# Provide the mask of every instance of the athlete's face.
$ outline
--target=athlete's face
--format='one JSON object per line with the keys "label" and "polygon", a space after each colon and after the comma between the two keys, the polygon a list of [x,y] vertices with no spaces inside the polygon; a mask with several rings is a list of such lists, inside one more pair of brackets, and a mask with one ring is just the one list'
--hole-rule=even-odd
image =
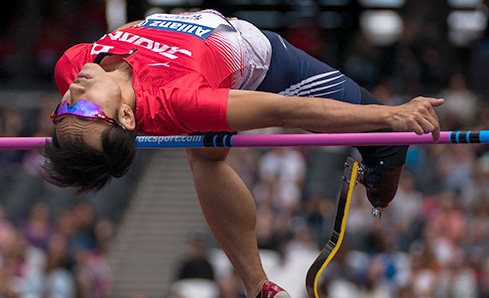
{"label": "athlete's face", "polygon": [[[67,101],[71,106],[80,100],[87,100],[99,105],[107,116],[119,120],[119,115],[117,115],[117,111],[122,102],[121,90],[115,76],[118,75],[114,72],[106,72],[99,64],[89,63],[84,65],[76,78],[70,86],[68,91],[65,94],[62,99]],[[110,123],[101,120],[87,119],[71,115],[68,115],[59,119],[56,127],[58,136],[62,139],[65,135],[76,136],[82,136],[88,143],[96,148],[101,149],[100,134],[109,127]]]}
{"label": "athlete's face", "polygon": [[84,65],[76,78],[70,86],[68,90],[63,97],[63,100],[67,100],[70,105],[74,104],[78,101],[82,99],[93,102],[101,107],[108,116],[113,116],[108,113],[113,113],[118,106],[122,103],[121,90],[117,81],[115,78],[116,72],[106,72],[100,65],[93,63],[89,63]]}

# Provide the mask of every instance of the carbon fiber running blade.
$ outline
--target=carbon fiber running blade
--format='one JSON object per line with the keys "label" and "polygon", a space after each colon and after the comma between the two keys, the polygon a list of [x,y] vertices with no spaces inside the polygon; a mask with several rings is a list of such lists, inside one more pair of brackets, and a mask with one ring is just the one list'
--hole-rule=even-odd
{"label": "carbon fiber running blade", "polygon": [[318,281],[321,274],[332,259],[341,245],[345,231],[348,213],[353,189],[357,182],[358,168],[358,163],[351,158],[346,159],[344,173],[342,179],[343,180],[337,205],[337,209],[335,219],[333,230],[329,240],[309,269],[306,278],[306,287],[308,294],[311,298],[320,298],[318,292]]}

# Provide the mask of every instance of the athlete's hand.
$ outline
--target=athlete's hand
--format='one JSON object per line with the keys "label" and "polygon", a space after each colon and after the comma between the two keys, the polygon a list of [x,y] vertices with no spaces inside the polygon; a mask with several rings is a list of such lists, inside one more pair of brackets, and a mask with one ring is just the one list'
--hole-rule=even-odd
{"label": "athlete's hand", "polygon": [[399,106],[393,107],[394,108],[390,116],[390,122],[392,130],[401,131],[412,131],[419,135],[427,133],[432,133],[433,139],[436,143],[438,141],[440,134],[440,127],[439,120],[433,108],[441,105],[445,101],[442,99],[431,98],[425,97],[416,97],[407,103]]}

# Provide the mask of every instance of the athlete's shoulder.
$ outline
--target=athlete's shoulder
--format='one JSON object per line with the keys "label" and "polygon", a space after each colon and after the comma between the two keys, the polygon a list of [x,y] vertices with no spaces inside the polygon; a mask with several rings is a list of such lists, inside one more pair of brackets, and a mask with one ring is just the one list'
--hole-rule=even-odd
{"label": "athlete's shoulder", "polygon": [[80,60],[86,60],[90,55],[90,50],[93,45],[94,44],[88,43],[82,43],[73,46],[66,50],[60,60],[62,59],[73,62]]}

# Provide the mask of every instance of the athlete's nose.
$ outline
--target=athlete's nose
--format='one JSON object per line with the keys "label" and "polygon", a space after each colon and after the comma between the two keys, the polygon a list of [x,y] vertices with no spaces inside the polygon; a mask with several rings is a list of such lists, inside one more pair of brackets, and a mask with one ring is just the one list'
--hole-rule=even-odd
{"label": "athlete's nose", "polygon": [[75,83],[74,83],[70,85],[69,89],[69,93],[70,93],[67,99],[70,104],[72,105],[76,103],[78,101],[82,99],[83,99],[83,95],[85,94],[85,87],[79,84]]}
{"label": "athlete's nose", "polygon": [[79,88],[76,87],[78,86],[70,86],[68,91],[65,94],[62,99],[62,100],[67,101],[70,106],[73,106],[77,102],[83,98],[82,92],[80,92]]}

